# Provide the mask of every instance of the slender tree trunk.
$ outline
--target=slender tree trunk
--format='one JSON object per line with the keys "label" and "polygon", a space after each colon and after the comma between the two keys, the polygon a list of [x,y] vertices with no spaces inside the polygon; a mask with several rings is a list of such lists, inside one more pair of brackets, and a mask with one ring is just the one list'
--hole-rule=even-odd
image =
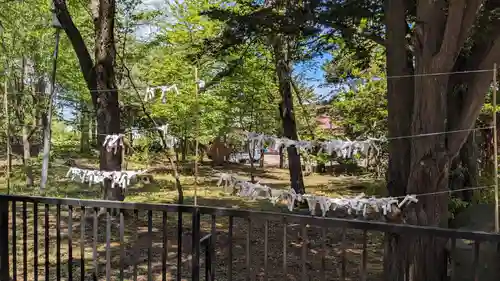
{"label": "slender tree trunk", "polygon": [[21,65],[19,81],[15,85],[18,95],[15,100],[17,101],[17,111],[16,111],[19,122],[22,126],[22,136],[23,158],[23,165],[26,176],[26,186],[33,186],[33,176],[31,164],[31,147],[29,139],[30,136],[28,124],[27,120],[29,115],[23,110],[25,107],[27,101],[24,97],[25,84],[26,64],[26,60],[24,55],[21,60]]}
{"label": "slender tree trunk", "polygon": [[90,122],[91,124],[90,117],[88,111],[88,109],[85,103],[81,104],[80,125],[80,130],[81,134],[80,141],[80,152],[83,153],[88,153],[90,150],[90,135],[91,127]]}
{"label": "slender tree trunk", "polygon": [[31,165],[31,146],[29,138],[29,129],[28,125],[24,125],[22,129],[23,152],[23,158],[24,168],[26,175],[26,186],[30,187],[34,185],[33,171]]}
{"label": "slender tree trunk", "polygon": [[90,146],[95,148],[96,146],[97,148],[97,128],[96,124],[97,122],[96,118],[91,118],[94,116],[93,112],[88,112],[89,116],[88,115],[89,123],[89,128],[90,142]]}
{"label": "slender tree trunk", "polygon": [[261,149],[260,151],[261,155],[261,158],[259,160],[259,166],[260,168],[264,168],[265,156],[264,158],[265,154],[265,149]]}
{"label": "slender tree trunk", "polygon": [[282,169],[284,168],[284,157],[283,152],[284,154],[284,149],[281,145],[281,147],[279,147],[279,168]]}
{"label": "slender tree trunk", "polygon": [[184,135],[182,143],[182,156],[181,161],[184,162],[186,161],[188,150],[188,142],[187,133],[185,129],[184,131]]}
{"label": "slender tree trunk", "polygon": [[[481,141],[483,145],[480,158],[482,163],[481,168],[483,175],[490,180],[491,184],[493,184],[494,152],[494,137],[493,130],[483,130],[478,132],[481,134]],[[493,125],[490,116],[487,124]],[[500,119],[497,115],[497,120],[500,120]],[[497,132],[497,135],[500,135],[500,132]],[[496,125],[499,127],[499,124]]]}
{"label": "slender tree trunk", "polygon": [[3,103],[4,108],[3,113],[5,120],[4,120],[6,144],[6,169],[5,176],[6,180],[7,194],[10,194],[11,178],[11,173],[12,169],[11,164],[12,155],[11,134],[11,129],[9,103],[9,89],[8,82],[9,84],[9,79],[8,67],[8,63],[5,64],[4,75],[3,89],[4,93],[3,99],[4,105]]}
{"label": "slender tree trunk", "polygon": [[40,189],[45,189],[48,178],[48,174],[50,158],[51,143],[52,129],[52,123],[53,107],[55,88],[55,83],[57,67],[57,62],[59,46],[60,38],[60,29],[57,29],[55,33],[55,47],[53,55],[53,61],[50,85],[50,89],[48,97],[48,105],[44,117],[45,117],[43,129],[43,157],[41,179]]}
{"label": "slender tree trunk", "polygon": [[43,99],[46,89],[46,85],[43,74],[38,74],[42,77],[38,79],[38,80],[34,85],[33,101],[32,120],[32,125],[31,132],[32,130],[32,135],[37,131],[39,131],[39,129],[42,125],[41,118],[41,101],[43,101]]}
{"label": "slender tree trunk", "polygon": [[[291,70],[290,61],[288,60],[283,41],[279,36],[275,36],[272,40],[273,46],[275,63],[281,97],[282,99],[280,105],[280,114],[283,124],[284,137],[294,140],[298,140],[298,137],[293,102],[291,84]],[[295,146],[287,147],[291,187],[298,193],[305,193],[300,156]]]}

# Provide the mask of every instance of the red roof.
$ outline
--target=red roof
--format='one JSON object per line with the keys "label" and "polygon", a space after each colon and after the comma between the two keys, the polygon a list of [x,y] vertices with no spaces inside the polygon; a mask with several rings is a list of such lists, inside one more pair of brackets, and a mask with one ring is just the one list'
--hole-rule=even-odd
{"label": "red roof", "polygon": [[332,124],[331,119],[329,116],[323,115],[319,115],[321,116],[316,117],[316,121],[319,123],[319,127],[323,129],[331,129],[333,128]]}

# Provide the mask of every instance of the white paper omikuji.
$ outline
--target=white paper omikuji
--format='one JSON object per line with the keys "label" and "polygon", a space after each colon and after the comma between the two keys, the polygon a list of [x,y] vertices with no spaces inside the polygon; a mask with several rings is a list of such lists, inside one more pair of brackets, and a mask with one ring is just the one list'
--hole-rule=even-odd
{"label": "white paper omikuji", "polygon": [[247,132],[245,142],[257,148],[262,148],[266,143],[277,151],[280,147],[287,148],[293,146],[303,151],[311,153],[316,145],[320,145],[320,152],[324,152],[332,155],[334,154],[338,157],[349,158],[353,158],[355,154],[367,155],[370,148],[372,148],[377,154],[380,150],[377,143],[385,140],[383,139],[369,138],[363,141],[339,140],[332,140],[320,142],[315,141],[295,140],[288,139],[288,138],[269,136],[263,134],[252,132]]}
{"label": "white paper omikuji", "polygon": [[167,92],[172,91],[173,91],[178,95],[179,95],[179,91],[176,84],[175,84],[168,86],[169,85],[165,85],[154,87],[148,87],[145,94],[144,99],[146,101],[154,100],[156,95],[155,94],[156,90],[160,90],[161,91],[161,95],[160,100],[161,98],[162,103],[166,103],[167,97]]}
{"label": "white paper omikuji", "polygon": [[349,214],[354,214],[367,216],[369,212],[381,212],[385,215],[392,211],[392,206],[394,205],[401,209],[404,205],[419,202],[415,195],[408,195],[400,202],[395,198],[390,197],[384,198],[367,197],[362,193],[354,197],[348,197],[332,198],[325,196],[321,196],[309,194],[298,194],[291,188],[286,190],[280,189],[274,189],[266,185],[248,182],[228,173],[218,173],[219,179],[217,185],[219,186],[230,187],[238,189],[237,196],[253,199],[260,198],[270,200],[273,205],[281,200],[285,200],[289,211],[293,211],[296,201],[301,202],[306,201],[311,215],[315,215],[316,208],[319,204],[323,218],[327,215],[328,211],[340,209],[344,210]]}
{"label": "white paper omikuji", "polygon": [[77,180],[83,183],[88,182],[90,185],[95,184],[99,184],[103,183],[106,178],[112,181],[112,187],[117,186],[125,190],[131,184],[131,180],[135,179],[140,174],[144,173],[144,171],[106,171],[83,169],[73,167],[68,171],[66,176],[73,180]]}
{"label": "white paper omikuji", "polygon": [[105,147],[108,152],[109,152],[113,151],[114,154],[116,154],[118,150],[119,147],[123,147],[124,146],[124,142],[123,141],[124,135],[122,134],[113,134],[111,135],[106,135],[105,139],[103,143],[103,147]]}

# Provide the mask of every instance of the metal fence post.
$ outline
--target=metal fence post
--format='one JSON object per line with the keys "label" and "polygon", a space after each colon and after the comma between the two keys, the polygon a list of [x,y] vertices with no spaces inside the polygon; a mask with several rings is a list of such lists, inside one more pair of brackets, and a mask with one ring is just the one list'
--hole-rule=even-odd
{"label": "metal fence post", "polygon": [[214,281],[212,278],[213,273],[212,270],[212,255],[214,251],[214,247],[213,243],[215,243],[212,236],[210,236],[206,248],[206,262],[205,260],[206,266],[206,280],[209,281]]}
{"label": "metal fence post", "polygon": [[8,211],[9,213],[8,201],[4,200],[0,200],[0,280],[5,281],[10,280],[9,271],[9,249],[8,251],[9,245],[8,237],[9,225],[9,218]]}
{"label": "metal fence post", "polygon": [[196,206],[193,210],[192,225],[192,280],[195,281],[199,281],[200,273],[199,258],[200,260],[200,212],[199,210]]}

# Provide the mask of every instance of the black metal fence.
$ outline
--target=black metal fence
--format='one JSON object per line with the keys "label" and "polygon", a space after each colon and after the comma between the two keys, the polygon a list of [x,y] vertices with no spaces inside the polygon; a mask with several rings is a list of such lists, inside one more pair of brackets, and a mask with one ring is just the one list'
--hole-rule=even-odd
{"label": "black metal fence", "polygon": [[[457,239],[473,240],[471,268],[478,265],[479,244],[487,242],[500,243],[500,235],[480,232],[473,232],[333,218],[322,218],[289,214],[251,211],[232,209],[175,205],[127,203],[103,201],[0,195],[0,280],[213,280],[382,280],[382,261],[384,246],[384,233],[392,233],[414,236],[436,236],[451,239],[454,251]],[[480,270],[473,270],[474,278],[480,274]]]}

